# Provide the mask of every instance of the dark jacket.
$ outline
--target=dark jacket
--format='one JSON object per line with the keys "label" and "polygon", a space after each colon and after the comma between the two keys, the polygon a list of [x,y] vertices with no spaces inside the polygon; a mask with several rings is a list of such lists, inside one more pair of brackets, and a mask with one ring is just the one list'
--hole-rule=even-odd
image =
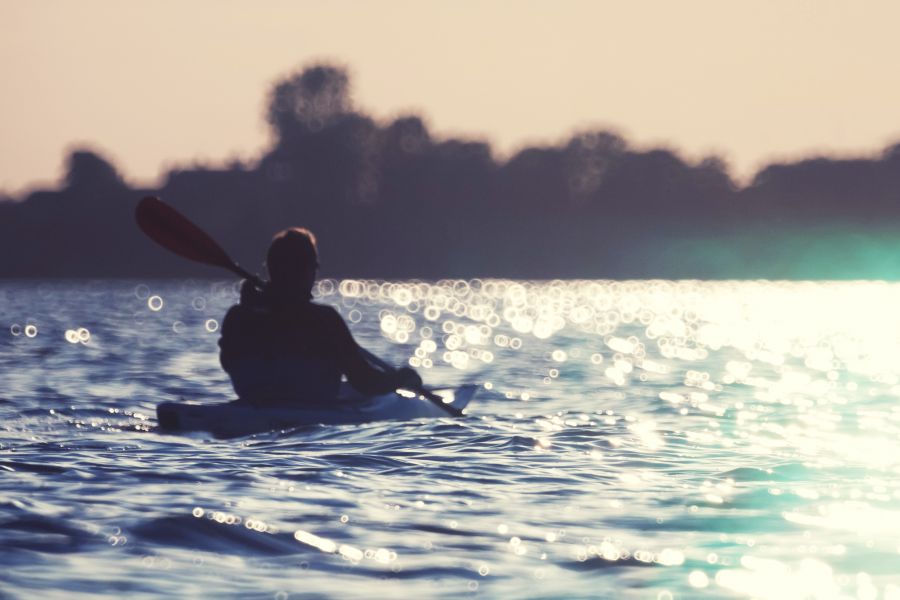
{"label": "dark jacket", "polygon": [[341,317],[334,308],[307,301],[287,304],[265,292],[258,292],[244,284],[241,303],[230,308],[223,322],[219,343],[221,364],[231,378],[235,391],[241,399],[264,405],[320,405],[332,402],[337,396],[343,374],[356,390],[369,396],[392,391],[401,385],[402,371],[383,371],[369,363]]}

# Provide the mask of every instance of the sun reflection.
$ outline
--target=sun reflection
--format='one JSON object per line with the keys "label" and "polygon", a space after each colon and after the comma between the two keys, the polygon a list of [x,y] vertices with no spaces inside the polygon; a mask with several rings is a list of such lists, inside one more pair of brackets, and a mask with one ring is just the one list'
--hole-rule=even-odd
{"label": "sun reflection", "polygon": [[[555,281],[548,284],[502,280],[445,280],[434,283],[348,280],[320,283],[317,294],[380,306],[379,323],[382,334],[395,344],[409,345],[409,364],[420,369],[442,364],[462,371],[530,356],[529,339],[549,344],[537,382],[555,385],[593,366],[609,385],[624,388],[637,382],[682,381],[659,392],[659,399],[682,415],[701,414],[718,419],[733,419],[739,426],[737,436],[758,448],[775,448],[796,444],[811,454],[822,451],[828,432],[840,433],[846,425],[833,409],[848,400],[841,393],[855,393],[859,384],[854,375],[897,387],[892,393],[900,396],[900,381],[894,359],[900,349],[900,335],[885,335],[883,315],[900,297],[897,289],[876,284],[831,284],[813,307],[808,300],[812,284],[752,282],[629,282]],[[601,336],[609,357],[598,351],[575,352],[580,346],[554,340],[561,333]],[[900,428],[880,413],[858,417],[862,427],[896,433]],[[691,431],[691,438],[733,444],[735,439],[710,431]],[[792,423],[773,422],[770,417],[778,406],[791,406],[796,416]],[[730,354],[723,369],[702,368],[712,352]],[[871,453],[868,463],[890,465],[883,457],[897,454],[886,449]],[[852,318],[853,328],[822,327]],[[530,398],[530,393],[501,390],[508,397]],[[417,314],[429,324],[420,328]],[[862,458],[867,452],[847,451]]]}
{"label": "sun reflection", "polygon": [[[795,511],[787,512],[783,514],[784,519],[790,522],[802,525],[849,531],[864,534],[885,534],[896,535],[900,534],[900,512],[892,510],[874,507],[866,503],[860,502],[843,502],[818,506],[817,514],[811,514]],[[863,494],[854,494],[859,498]]]}
{"label": "sun reflection", "polygon": [[839,587],[835,581],[832,568],[824,562],[815,559],[805,558],[794,568],[781,561],[745,555],[741,560],[742,569],[723,569],[716,573],[715,582],[720,586],[738,593],[764,599],[825,598],[839,597]]}
{"label": "sun reflection", "polygon": [[326,553],[333,553],[337,551],[338,547],[336,543],[332,541],[303,530],[296,530],[294,534],[294,538],[301,543],[314,547]]}

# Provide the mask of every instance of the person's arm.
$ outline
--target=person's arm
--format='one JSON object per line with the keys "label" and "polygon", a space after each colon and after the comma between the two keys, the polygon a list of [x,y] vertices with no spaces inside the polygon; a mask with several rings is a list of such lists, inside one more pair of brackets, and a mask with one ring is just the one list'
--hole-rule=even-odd
{"label": "person's arm", "polygon": [[375,395],[387,393],[400,388],[409,388],[413,389],[421,387],[423,381],[414,370],[407,367],[385,371],[373,365],[366,359],[362,350],[353,337],[346,324],[337,312],[332,309],[330,310],[340,367],[353,388],[366,395]]}

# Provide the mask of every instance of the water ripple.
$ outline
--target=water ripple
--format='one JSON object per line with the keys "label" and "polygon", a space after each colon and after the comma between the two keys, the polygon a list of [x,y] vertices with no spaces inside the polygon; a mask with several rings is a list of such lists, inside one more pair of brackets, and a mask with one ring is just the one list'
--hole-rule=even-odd
{"label": "water ripple", "polygon": [[[474,381],[483,385],[466,419],[296,428],[228,440],[157,433],[154,406],[164,400],[220,401],[232,395],[217,362],[217,337],[202,324],[220,318],[236,297],[232,282],[8,282],[0,285],[5,323],[0,323],[0,369],[5,375],[0,418],[0,590],[24,597],[66,591],[86,597],[111,596],[368,597],[745,597],[889,597],[900,594],[896,563],[900,516],[900,365],[900,334],[889,317],[900,299],[900,286],[878,283],[515,281],[474,280],[467,282],[325,282],[316,289],[321,300],[354,317],[354,335],[379,355],[417,367],[429,383],[450,385]],[[37,336],[13,335],[11,324],[36,323]],[[65,334],[81,327],[91,331],[85,342]],[[146,305],[151,294],[164,300],[158,312]]]}

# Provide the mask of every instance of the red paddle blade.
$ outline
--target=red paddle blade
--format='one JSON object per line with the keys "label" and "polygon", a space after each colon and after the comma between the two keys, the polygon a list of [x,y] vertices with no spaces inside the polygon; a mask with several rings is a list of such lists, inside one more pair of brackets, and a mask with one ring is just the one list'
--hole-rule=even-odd
{"label": "red paddle blade", "polygon": [[138,204],[135,215],[138,226],[145,234],[161,246],[182,257],[202,263],[234,270],[237,266],[221,247],[206,233],[173,208],[156,197],[146,196]]}

